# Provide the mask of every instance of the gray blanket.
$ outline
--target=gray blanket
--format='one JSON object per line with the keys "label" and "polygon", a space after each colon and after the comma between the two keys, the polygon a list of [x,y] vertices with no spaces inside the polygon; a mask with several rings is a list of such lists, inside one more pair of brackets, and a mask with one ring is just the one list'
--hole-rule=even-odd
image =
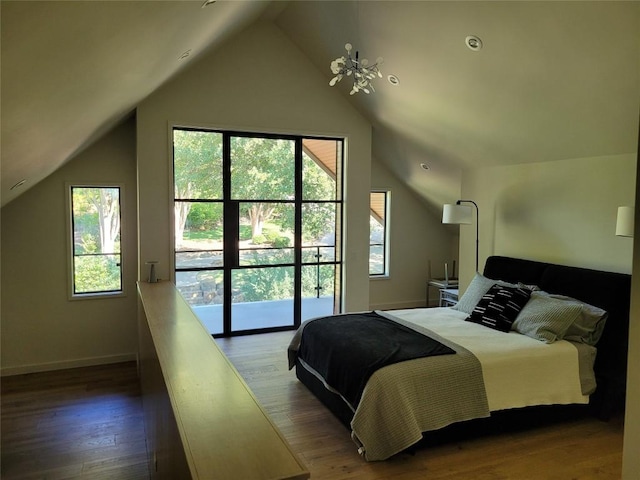
{"label": "gray blanket", "polygon": [[[429,330],[404,321],[385,312],[376,312],[381,315],[422,333],[452,348],[457,354],[416,359],[387,366],[375,372],[368,381],[351,423],[352,438],[359,447],[360,453],[369,461],[384,460],[419,441],[422,437],[422,432],[439,429],[456,422],[490,416],[483,380],[481,364],[471,352]],[[289,347],[289,365],[293,367],[304,324],[295,335]]]}

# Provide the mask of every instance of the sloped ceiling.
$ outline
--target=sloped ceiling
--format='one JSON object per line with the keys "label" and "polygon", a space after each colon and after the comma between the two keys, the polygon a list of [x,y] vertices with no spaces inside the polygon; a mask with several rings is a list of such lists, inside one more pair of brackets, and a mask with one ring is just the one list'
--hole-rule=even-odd
{"label": "sloped ceiling", "polygon": [[[268,2],[220,1],[202,9],[203,1],[1,1],[1,141],[2,205],[43,179],[132,112],[137,104],[162,84],[204,53],[259,18],[268,6]],[[24,179],[23,187],[10,188]]]}
{"label": "sloped ceiling", "polygon": [[[2,0],[2,205],[45,177],[134,109],[136,104],[183,67],[255,21],[273,21],[311,60],[330,81],[329,62],[344,53],[344,44],[350,41],[363,57],[385,59],[381,69],[385,77],[375,82],[376,93],[351,96],[345,80],[333,88],[366,116],[373,124],[373,153],[432,206],[457,198],[462,168],[633,153],[637,151],[640,92],[640,2],[525,2],[335,1],[249,2],[219,0],[204,9],[201,1],[99,2],[11,2]],[[475,52],[464,46],[467,35],[476,35],[483,40],[483,49]],[[400,85],[394,87],[385,79],[390,73],[399,77]],[[24,178],[26,185],[9,190]]]}
{"label": "sloped ceiling", "polygon": [[[344,44],[349,42],[369,59],[383,56],[382,73],[396,75],[401,83],[394,87],[384,79],[375,83],[376,94],[358,94],[350,99],[374,124],[373,153],[431,203],[438,206],[456,199],[459,187],[456,169],[632,153],[637,151],[640,86],[640,2],[429,2],[369,2],[294,2],[275,21],[331,79],[328,64],[334,58],[345,53]],[[464,44],[469,34],[480,37],[484,48],[474,52]],[[348,96],[349,86],[341,85],[342,93]],[[431,167],[427,172],[420,168],[421,162]]]}

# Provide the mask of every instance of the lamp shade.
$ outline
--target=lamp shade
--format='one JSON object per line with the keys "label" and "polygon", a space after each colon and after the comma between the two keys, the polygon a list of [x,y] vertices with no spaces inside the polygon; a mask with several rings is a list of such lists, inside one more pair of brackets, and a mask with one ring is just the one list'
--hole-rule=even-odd
{"label": "lamp shade", "polygon": [[472,206],[453,204],[444,204],[443,209],[442,224],[472,224]]}
{"label": "lamp shade", "polygon": [[634,224],[635,208],[632,206],[620,206],[617,211],[616,236],[633,237],[634,231]]}

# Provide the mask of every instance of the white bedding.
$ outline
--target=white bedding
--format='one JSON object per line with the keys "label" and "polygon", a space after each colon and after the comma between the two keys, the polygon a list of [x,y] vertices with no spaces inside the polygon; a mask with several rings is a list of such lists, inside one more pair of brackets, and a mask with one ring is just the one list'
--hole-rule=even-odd
{"label": "white bedding", "polygon": [[582,394],[579,371],[578,350],[572,343],[563,340],[548,344],[514,332],[504,333],[473,323],[464,321],[468,314],[449,308],[438,308],[434,309],[420,309],[398,310],[380,313],[426,328],[462,346],[473,353],[481,363],[489,410],[493,411],[537,405],[583,403],[588,403],[589,397]]}

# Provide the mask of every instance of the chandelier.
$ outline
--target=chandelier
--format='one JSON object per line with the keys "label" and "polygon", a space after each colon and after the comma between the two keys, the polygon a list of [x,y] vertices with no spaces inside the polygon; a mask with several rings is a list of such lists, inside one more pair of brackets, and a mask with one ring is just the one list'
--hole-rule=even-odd
{"label": "chandelier", "polygon": [[384,61],[380,56],[373,65],[369,65],[368,59],[359,60],[358,51],[356,51],[354,59],[351,55],[352,48],[352,44],[348,43],[344,45],[347,52],[347,56],[342,56],[337,58],[331,62],[331,70],[335,75],[328,84],[333,87],[338,82],[345,76],[351,76],[353,79],[353,86],[350,95],[353,95],[359,91],[363,91],[367,94],[375,91],[371,82],[375,77],[383,78],[378,66]]}

